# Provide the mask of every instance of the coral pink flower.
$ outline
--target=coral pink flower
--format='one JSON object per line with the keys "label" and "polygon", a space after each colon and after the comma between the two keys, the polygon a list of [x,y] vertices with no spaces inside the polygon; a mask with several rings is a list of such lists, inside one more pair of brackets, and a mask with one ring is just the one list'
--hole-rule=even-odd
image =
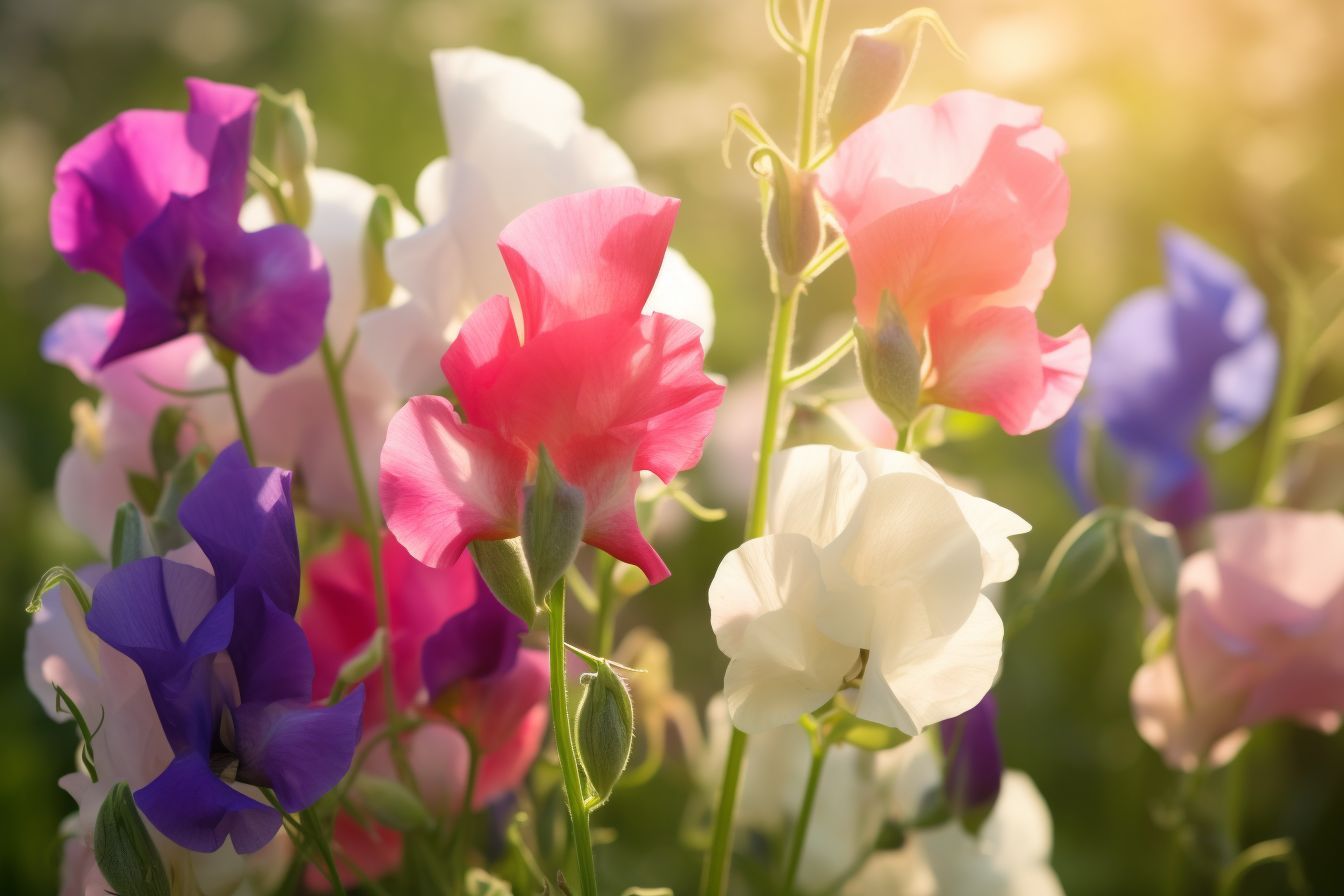
{"label": "coral pink flower", "polygon": [[1215,764],[1228,761],[1239,749],[1251,727],[1276,719],[1293,719],[1328,731],[1338,727],[1344,705],[1344,534],[1344,515],[1283,510],[1251,510],[1213,518],[1213,548],[1191,555],[1182,566],[1175,650],[1140,668],[1133,681],[1131,695],[1138,731],[1173,766],[1192,770],[1203,757]]}
{"label": "coral pink flower", "polygon": [[516,320],[507,297],[498,294],[473,312],[440,363],[466,421],[446,398],[417,396],[392,419],[382,457],[381,498],[390,529],[413,556],[433,566],[452,564],[472,540],[518,536],[524,488],[535,467],[537,451],[544,444],[565,480],[581,488],[586,499],[584,541],[642,569],[653,583],[665,578],[669,570],[639,530],[633,502],[640,471],[650,471],[665,481],[697,463],[723,389],[705,377],[699,327],[667,315],[641,313],[664,257],[679,202],[630,187],[593,190],[542,203],[511,222],[500,236],[499,246],[518,295],[521,318]]}
{"label": "coral pink flower", "polygon": [[935,402],[995,417],[1009,434],[1021,434],[1045,427],[1065,414],[1081,387],[1090,359],[1090,341],[1080,326],[1059,339],[1038,332],[1034,313],[1054,270],[1053,242],[1065,222],[1070,187],[1058,160],[1065,148],[1061,136],[1040,124],[1041,110],[977,92],[961,91],[946,95],[929,107],[905,106],[880,116],[848,136],[820,171],[819,188],[833,209],[848,242],[856,276],[855,308],[860,325],[874,328],[884,293],[896,304],[923,359],[925,396]]}

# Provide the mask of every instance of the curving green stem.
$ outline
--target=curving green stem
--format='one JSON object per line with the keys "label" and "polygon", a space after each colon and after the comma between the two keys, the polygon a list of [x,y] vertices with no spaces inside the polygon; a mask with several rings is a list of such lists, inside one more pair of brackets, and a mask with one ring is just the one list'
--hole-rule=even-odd
{"label": "curving green stem", "polygon": [[250,464],[256,466],[256,454],[248,422],[245,415],[236,371],[237,361],[237,356],[231,352],[224,356],[217,352],[216,356],[224,368],[227,382],[227,389],[236,420],[240,439],[243,444]]}
{"label": "curving green stem", "polygon": [[819,782],[829,747],[829,741],[814,734],[812,738],[811,759],[801,807],[792,832],[787,856],[784,889],[785,896],[792,896],[803,850],[815,803]]}
{"label": "curving green stem", "polygon": [[597,880],[589,824],[589,811],[585,802],[586,797],[573,737],[571,717],[569,712],[565,658],[565,583],[562,577],[552,589],[548,601],[549,624],[550,696],[552,719],[579,868],[580,895],[597,896]]}
{"label": "curving green stem", "polygon": [[[360,506],[363,533],[367,546],[375,590],[377,622],[381,629],[390,633],[390,608],[381,554],[381,525],[364,475],[343,380],[343,369],[337,360],[329,338],[324,336],[320,350],[323,367],[337,415],[348,463]],[[392,735],[389,739],[390,752],[400,777],[409,786],[414,786],[414,777],[398,734],[403,723],[396,699],[393,651],[388,649],[383,652],[383,693],[387,723]]]}

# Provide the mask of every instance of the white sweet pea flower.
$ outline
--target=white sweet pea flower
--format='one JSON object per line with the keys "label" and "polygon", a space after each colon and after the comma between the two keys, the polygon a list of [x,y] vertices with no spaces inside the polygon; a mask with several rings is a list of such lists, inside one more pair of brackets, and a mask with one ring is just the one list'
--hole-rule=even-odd
{"label": "white sweet pea flower", "polygon": [[[875,852],[841,891],[842,896],[886,896],[894,892],[909,896],[1055,896],[1064,892],[1050,864],[1052,825],[1049,809],[1030,778],[1019,770],[1006,771],[996,805],[975,837],[954,821],[934,828],[908,828],[902,848]],[[924,794],[939,785],[938,762],[922,737],[879,756],[879,777],[887,779],[891,799],[889,812],[897,821],[909,822],[917,817]]]}
{"label": "white sweet pea flower", "polygon": [[[584,122],[582,101],[573,88],[536,65],[479,48],[434,51],[431,60],[450,155],[432,161],[418,178],[415,199],[426,226],[413,234],[390,242],[385,250],[390,273],[408,292],[374,315],[368,336],[388,376],[407,394],[432,391],[441,384],[438,360],[463,320],[478,304],[496,294],[513,294],[496,242],[504,226],[529,207],[559,196],[597,188],[636,184],[636,174],[628,157],[608,136]],[[707,285],[677,252],[669,251],[648,305],[648,311],[660,311],[692,321],[704,330],[707,347],[714,321]]]}
{"label": "white sweet pea flower", "polygon": [[[82,608],[68,587],[50,592],[28,628],[24,653],[25,678],[31,692],[53,720],[70,721],[70,715],[56,710],[56,685],[68,694],[95,732],[91,744],[98,779],[96,783],[83,767],[60,778],[60,785],[75,801],[77,809],[61,826],[67,839],[62,856],[60,896],[102,896],[111,890],[93,859],[93,835],[98,812],[112,785],[123,780],[134,790],[152,781],[172,759],[172,751],[164,734],[140,669],[132,661],[107,645],[87,629]],[[230,841],[211,854],[195,853],[174,844],[145,823],[172,879],[185,891],[210,896],[258,896],[271,892],[283,876],[292,848],[286,836],[279,835],[263,849],[243,857],[235,852]],[[105,568],[97,566],[80,574],[90,594]]]}
{"label": "white sweet pea flower", "polygon": [[[858,865],[879,833],[887,803],[887,778],[878,775],[877,754],[842,743],[828,749],[799,866],[797,884],[801,893],[827,892]],[[808,736],[799,724],[775,728],[752,738],[748,744],[734,821],[738,828],[758,831],[786,844],[800,810],[811,758]],[[707,794],[716,793],[732,729],[723,695],[716,695],[706,709],[707,745],[694,767],[702,787]]]}
{"label": "white sweet pea flower", "polygon": [[817,444],[780,452],[773,471],[767,536],[747,542],[724,559],[710,587],[711,621],[720,649],[730,658],[724,692],[734,725],[753,733],[790,722],[825,703],[869,651],[855,711],[860,717],[912,733],[972,708],[992,686],[1002,652],[1002,621],[982,589],[1015,574],[1018,556],[1008,537],[1029,530],[1028,524],[1012,512],[947,485],[931,467],[913,455],[879,449],[851,452]]}

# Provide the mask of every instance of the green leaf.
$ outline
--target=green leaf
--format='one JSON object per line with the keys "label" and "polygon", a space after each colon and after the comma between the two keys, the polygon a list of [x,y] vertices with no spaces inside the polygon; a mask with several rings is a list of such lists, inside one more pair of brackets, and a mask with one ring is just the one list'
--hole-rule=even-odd
{"label": "green leaf", "polygon": [[127,476],[128,486],[137,506],[146,512],[150,512],[156,507],[162,492],[162,483],[158,478],[135,472],[128,472]]}
{"label": "green leaf", "polygon": [[170,896],[170,883],[161,858],[134,803],[129,786],[124,782],[118,782],[109,791],[97,815],[94,833],[94,854],[97,865],[113,891],[120,896]]}
{"label": "green leaf", "polygon": [[909,741],[911,737],[898,729],[865,720],[845,711],[839,711],[838,715],[831,724],[825,737],[832,743],[847,743],[868,751],[875,752],[885,750]]}
{"label": "green leaf", "polygon": [[125,502],[118,510],[115,518],[110,556],[114,568],[122,566],[133,561],[153,556],[155,552],[139,511],[132,502]]}
{"label": "green leaf", "polygon": [[173,550],[189,543],[191,539],[177,517],[183,499],[195,488],[201,477],[201,468],[196,454],[192,453],[182,458],[165,479],[160,497],[150,521],[150,529],[154,543],[163,551]]}
{"label": "green leaf", "polygon": [[180,432],[187,416],[186,408],[170,405],[163,408],[156,417],[151,433],[150,446],[155,471],[159,479],[163,479],[176,467],[180,459],[180,453],[177,446]]}

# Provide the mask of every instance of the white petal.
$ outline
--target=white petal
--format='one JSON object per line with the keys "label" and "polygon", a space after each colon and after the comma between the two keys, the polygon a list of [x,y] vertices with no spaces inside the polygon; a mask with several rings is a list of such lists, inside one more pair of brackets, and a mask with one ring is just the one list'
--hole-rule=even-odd
{"label": "white petal", "polygon": [[899,631],[892,631],[887,641],[876,641],[871,651],[856,713],[864,718],[898,728],[908,734],[914,734],[932,724],[957,716],[975,706],[993,685],[1002,655],[1003,639],[1002,621],[989,599],[981,595],[965,623],[953,633],[908,644]]}
{"label": "white petal", "polygon": [[453,204],[453,194],[455,179],[452,161],[447,156],[434,159],[423,169],[417,179],[415,187],[415,202],[416,208],[426,226],[433,225],[446,217]]}
{"label": "white petal", "polygon": [[677,250],[668,250],[644,310],[647,314],[660,313],[686,320],[701,328],[701,346],[707,351],[712,343],[715,323],[712,294],[707,283]]}
{"label": "white petal", "polygon": [[583,114],[582,102],[573,88],[535,64],[480,48],[436,50],[431,57],[441,114],[451,155],[469,154],[478,147],[482,135],[500,117],[524,123],[557,145],[565,140]]}
{"label": "white petal", "polygon": [[822,587],[815,546],[803,536],[788,534],[750,540],[724,557],[709,587],[711,626],[717,637],[719,649],[730,658],[742,651],[746,629],[752,621],[793,601],[800,606],[814,602]]}
{"label": "white petal", "polygon": [[868,477],[854,453],[826,445],[811,444],[785,450],[776,455],[771,472],[770,498],[767,531],[777,533],[790,532],[804,535],[819,546],[828,545],[846,526],[868,482]]}
{"label": "white petal", "polygon": [[[978,600],[981,577],[980,544],[945,484],[918,474],[892,473],[869,482],[842,533],[822,550],[822,568],[828,591],[826,610],[820,617],[820,626],[834,639],[856,647],[870,648],[879,640],[891,647],[897,637],[901,646],[949,634],[962,625]],[[879,620],[885,630],[880,635],[873,631]]]}
{"label": "white petal", "polygon": [[1015,575],[1018,568],[1019,555],[1009,536],[1030,532],[1031,525],[1015,513],[992,502],[953,488],[952,493],[970,526],[974,529],[981,545],[983,572],[982,586],[1007,581]]}
{"label": "white petal", "polygon": [[444,385],[439,361],[449,342],[444,329],[420,302],[408,302],[366,312],[359,321],[359,341],[356,347],[392,385],[398,396],[434,393]]}

